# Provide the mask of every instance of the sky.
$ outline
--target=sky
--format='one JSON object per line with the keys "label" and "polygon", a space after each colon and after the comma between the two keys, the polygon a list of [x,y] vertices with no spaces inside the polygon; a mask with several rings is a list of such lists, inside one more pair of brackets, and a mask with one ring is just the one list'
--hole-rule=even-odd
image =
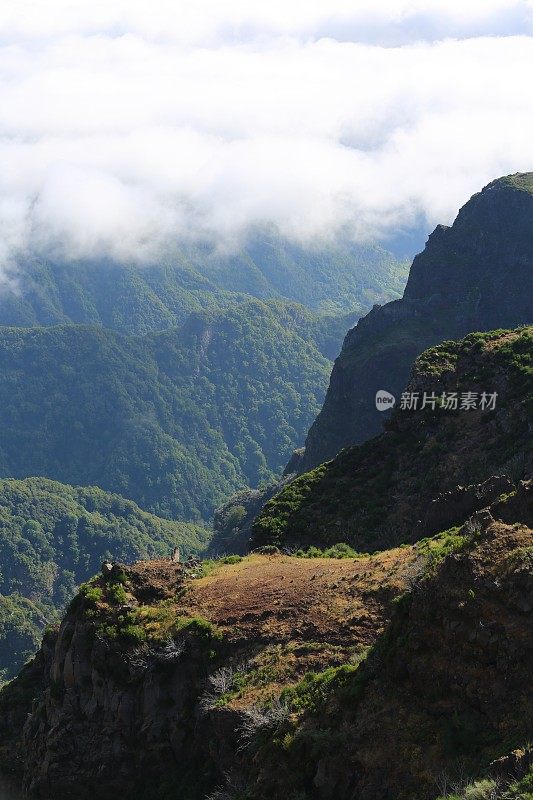
{"label": "sky", "polygon": [[237,247],[249,230],[259,225],[275,225],[284,236],[303,242],[349,236],[358,241],[381,240],[419,224],[429,231],[438,223],[451,224],[461,204],[493,178],[517,171],[533,171],[533,0],[236,0],[80,0],[4,0],[0,7],[0,273],[5,275],[28,254],[67,259],[104,257],[142,263],[166,256],[180,240],[208,240],[227,248]]}

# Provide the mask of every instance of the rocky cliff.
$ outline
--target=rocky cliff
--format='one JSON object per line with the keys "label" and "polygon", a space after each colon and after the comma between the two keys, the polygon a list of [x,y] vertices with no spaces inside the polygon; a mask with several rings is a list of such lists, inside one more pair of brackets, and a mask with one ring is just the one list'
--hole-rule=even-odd
{"label": "rocky cliff", "polygon": [[19,775],[28,795],[43,798],[132,798],[203,798],[248,758],[241,750],[246,740],[247,709],[252,715],[287,686],[297,683],[310,671],[358,663],[389,620],[392,599],[405,589],[415,553],[397,549],[371,562],[322,558],[317,560],[258,555],[187,568],[167,561],[141,562],[100,577],[82,588],[58,630],[49,631],[37,656],[0,695],[0,761],[3,768]]}
{"label": "rocky cliff", "polygon": [[[254,546],[269,544],[293,547],[347,542],[359,550],[374,550],[407,542],[450,527],[507,490],[509,482],[532,474],[533,385],[533,327],[511,331],[471,334],[458,342],[446,342],[422,354],[416,362],[404,399],[416,398],[417,408],[396,407],[384,433],[361,445],[345,449],[336,458],[297,478],[267,503],[253,526]],[[493,408],[487,401],[495,393]],[[470,408],[468,397],[476,399]]]}
{"label": "rocky cliff", "polygon": [[307,435],[305,456],[298,468],[304,472],[333,457],[343,448],[369,439],[382,429],[383,415],[375,409],[375,393],[382,388],[398,396],[406,384],[413,361],[425,348],[447,339],[460,337],[470,332],[531,323],[533,316],[533,173],[511,175],[492,182],[466,204],[451,227],[438,226],[429,238],[425,250],[414,259],[403,299],[376,307],[347,334],[342,350],[335,364],[324,406]]}
{"label": "rocky cliff", "polygon": [[[433,800],[442,781],[497,772],[500,785],[508,785],[513,777],[505,765],[526,763],[521,756],[505,757],[529,740],[532,709],[528,676],[533,668],[531,641],[533,514],[531,482],[522,484],[456,529],[411,546],[359,558],[297,558],[273,553],[189,566],[160,561],[115,568],[83,587],[58,630],[49,631],[37,656],[0,694],[0,764],[22,782],[27,796],[50,800],[110,800],[120,795],[125,800],[281,800]],[[505,794],[513,800],[527,795]]]}

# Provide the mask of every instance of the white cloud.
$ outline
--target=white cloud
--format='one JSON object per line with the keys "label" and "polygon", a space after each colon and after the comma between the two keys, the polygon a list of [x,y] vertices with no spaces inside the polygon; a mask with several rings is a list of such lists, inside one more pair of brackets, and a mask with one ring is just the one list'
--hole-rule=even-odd
{"label": "white cloud", "polygon": [[256,223],[271,222],[293,237],[330,236],[342,227],[363,239],[409,225],[418,213],[426,214],[428,225],[451,221],[459,205],[493,176],[533,168],[533,96],[529,85],[533,64],[532,3],[507,0],[398,0],[247,2],[136,0],[91,3],[54,0],[46,4],[3,2],[0,17],[0,260],[5,265],[27,249],[73,257],[95,256],[147,260],[170,250],[177,239],[192,235],[230,241]]}

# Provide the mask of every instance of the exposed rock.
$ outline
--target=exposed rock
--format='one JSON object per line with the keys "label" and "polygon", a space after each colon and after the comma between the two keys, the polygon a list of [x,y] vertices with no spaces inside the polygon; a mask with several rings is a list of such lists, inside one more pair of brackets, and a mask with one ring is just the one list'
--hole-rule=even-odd
{"label": "exposed rock", "polygon": [[533,235],[533,173],[500,179],[489,184],[461,209],[452,227],[439,225],[430,237],[423,252],[414,259],[403,299],[376,307],[347,334],[341,353],[335,363],[324,405],[307,436],[304,457],[300,460],[298,471],[302,473],[335,456],[342,448],[362,442],[381,432],[385,414],[376,410],[374,399],[377,391],[383,388],[398,397],[407,384],[413,361],[425,348],[447,339],[459,338],[469,332],[512,327],[533,322]]}
{"label": "exposed rock", "polygon": [[[280,687],[276,670],[268,681],[273,662],[290,683],[309,671],[347,660],[357,647],[362,651],[376,639],[391,614],[391,599],[405,589],[404,575],[413,555],[406,550],[374,559],[370,568],[389,593],[377,592],[360,561],[334,561],[316,577],[312,587],[317,609],[309,606],[310,577],[317,568],[313,562],[280,555],[275,559],[259,558],[224,567],[206,582],[188,580],[183,566],[164,560],[124,567],[124,586],[132,600],[127,605],[115,606],[109,583],[102,577],[92,587],[102,590],[101,602],[79,595],[57,632],[48,634],[37,657],[0,696],[0,765],[21,773],[27,795],[48,800],[110,800],[119,796],[132,800],[163,797],[169,785],[177,795],[202,800],[232,771],[241,772],[250,759],[239,738],[243,707],[265,700]],[[257,686],[253,681],[229,703],[217,705],[221,695],[232,688],[232,675],[255,673],[263,677]],[[210,703],[202,702],[208,686],[223,687]],[[168,634],[161,639],[160,626],[169,622]],[[331,574],[346,577],[344,581],[331,582]],[[138,634],[145,624],[147,638]],[[349,593],[353,586],[358,589],[352,599]]]}
{"label": "exposed rock", "polygon": [[[458,486],[447,492],[439,494],[431,503],[423,519],[417,526],[417,531],[420,533],[444,530],[456,523],[458,519],[468,517],[489,505],[499,498],[502,494],[511,492],[514,488],[512,481],[506,476],[492,476],[482,483],[468,486]],[[473,518],[479,523],[484,524],[489,520],[485,520],[483,515],[489,512],[482,512]]]}
{"label": "exposed rock", "polygon": [[108,561],[104,561],[102,564],[101,568],[101,572],[104,578],[106,578],[110,576],[112,572],[113,568],[113,564],[112,563]]}
{"label": "exposed rock", "polygon": [[[471,531],[468,546],[447,556],[412,585],[409,572],[422,547],[410,547],[346,561],[252,557],[233,565],[223,565],[205,581],[188,582],[181,600],[176,597],[177,580],[185,571],[168,561],[144,562],[126,568],[126,587],[139,625],[163,624],[170,613],[181,619],[210,621],[174,628],[166,640],[137,643],[105,632],[120,624],[122,610],[106,600],[109,585],[100,578],[103,600],[94,608],[80,595],[56,634],[48,634],[36,659],[0,695],[0,762],[22,775],[28,796],[46,800],[132,800],[181,796],[197,800],[219,796],[247,797],[251,800],[306,796],[318,800],[434,800],[438,776],[453,772],[466,756],[471,772],[492,760],[492,774],[521,777],[532,763],[524,748],[507,755],[509,744],[526,742],[533,701],[526,677],[533,667],[530,627],[513,599],[532,578],[533,565],[528,558],[533,531],[523,525],[502,523],[496,516],[485,532]],[[375,647],[356,670],[351,661],[356,643],[362,659],[370,644]],[[302,690],[295,702],[278,693],[297,684]],[[511,497],[490,507],[495,508],[511,507]],[[223,635],[204,639],[211,626]],[[243,719],[248,720],[247,736],[243,739]]]}

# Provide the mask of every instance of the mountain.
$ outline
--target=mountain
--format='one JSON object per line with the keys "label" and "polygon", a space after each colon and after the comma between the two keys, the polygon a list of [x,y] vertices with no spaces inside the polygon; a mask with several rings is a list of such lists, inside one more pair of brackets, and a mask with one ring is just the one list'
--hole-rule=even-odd
{"label": "mountain", "polygon": [[92,326],[61,326],[34,328],[0,328],[0,476],[20,478],[38,475],[73,484],[94,485],[124,495],[159,516],[186,519],[209,519],[215,506],[236,490],[268,480],[281,471],[293,448],[300,443],[323,398],[331,365],[319,350],[332,346],[328,325],[299,305],[251,300],[224,310],[192,314],[180,328],[139,337]]}
{"label": "mountain", "polygon": [[[265,504],[253,527],[253,546],[327,546],[342,540],[361,551],[372,551],[405,543],[450,527],[510,489],[508,483],[533,472],[532,430],[533,420],[533,326],[516,330],[472,334],[457,342],[449,341],[425,352],[416,361],[405,397],[418,396],[418,408],[402,408],[400,404],[394,411],[383,434],[363,444],[345,449],[334,459],[297,478]],[[466,396],[474,399],[473,407],[462,408]],[[457,409],[445,401],[456,394]],[[424,409],[424,394],[429,401]]]}
{"label": "mountain", "polygon": [[[49,800],[110,800],[120,794],[126,800],[170,800],[174,797],[256,800],[285,797],[301,800],[419,800],[528,799],[533,778],[533,751],[529,744],[533,709],[528,677],[533,668],[529,617],[533,608],[533,495],[531,437],[533,410],[533,328],[473,335],[429,350],[418,359],[409,392],[477,392],[482,384],[498,393],[494,409],[395,411],[383,436],[338,456],[308,488],[296,480],[301,497],[321,496],[310,513],[291,519],[286,531],[276,528],[279,543],[312,542],[330,547],[282,551],[266,545],[249,554],[185,565],[162,559],[114,566],[83,585],[59,625],[49,627],[37,654],[0,693],[0,767],[23,785],[25,796]],[[352,514],[358,503],[372,517],[365,527],[365,514],[359,514],[352,544],[380,545],[370,534],[378,517],[389,523],[389,543],[403,538],[402,522],[412,521],[409,541],[368,555],[339,540],[350,528],[335,525],[339,513]],[[36,515],[27,500],[12,507],[24,532],[23,510],[34,520]],[[453,485],[463,473],[485,479],[480,485]],[[74,490],[85,509],[94,490]],[[379,516],[368,501],[370,489],[382,504]],[[25,539],[37,536],[34,522]],[[284,513],[295,492],[279,508]],[[65,537],[63,515],[58,540]]]}
{"label": "mountain", "polygon": [[533,753],[529,741],[533,708],[528,676],[533,668],[529,618],[532,608],[533,484],[529,480],[455,528],[419,543],[369,556],[298,558],[273,552],[211,562],[193,570],[167,561],[144,562],[119,569],[114,577],[99,576],[82,588],[59,627],[48,631],[36,657],[0,693],[0,765],[22,783],[27,797],[91,800],[168,800],[172,798],[258,800],[287,797],[293,800],[435,800],[436,796],[528,800],[533,776]]}
{"label": "mountain", "polygon": [[170,554],[178,545],[183,555],[202,552],[208,544],[209,533],[197,525],[161,519],[142,511],[132,502],[94,487],[74,487],[41,478],[30,478],[23,480],[0,480],[0,678],[10,677],[39,646],[45,624],[56,619],[81,582],[95,573],[104,559],[111,558],[127,561]]}
{"label": "mountain", "polygon": [[341,353],[335,363],[324,405],[307,436],[305,454],[298,469],[304,472],[335,456],[342,448],[365,441],[382,430],[383,416],[375,407],[376,391],[383,389],[398,397],[406,384],[413,361],[424,349],[447,339],[455,339],[475,331],[514,327],[533,322],[533,172],[504,177],[489,184],[463,207],[451,227],[438,226],[429,238],[425,250],[414,259],[403,298],[375,308],[347,334]]}
{"label": "mountain", "polygon": [[161,263],[142,266],[113,263],[106,261],[76,262],[55,261],[29,256],[18,264],[12,289],[5,287],[0,295],[0,325],[17,326],[55,325],[68,323],[95,324],[132,334],[143,334],[178,326],[184,322],[189,313],[223,308],[253,297],[264,300],[287,300],[302,304],[320,314],[339,317],[352,312],[358,317],[375,303],[400,296],[407,274],[406,264],[378,246],[364,246],[342,241],[325,245],[298,246],[273,233],[264,231],[250,236],[240,250],[226,252],[204,245],[183,245]]}

